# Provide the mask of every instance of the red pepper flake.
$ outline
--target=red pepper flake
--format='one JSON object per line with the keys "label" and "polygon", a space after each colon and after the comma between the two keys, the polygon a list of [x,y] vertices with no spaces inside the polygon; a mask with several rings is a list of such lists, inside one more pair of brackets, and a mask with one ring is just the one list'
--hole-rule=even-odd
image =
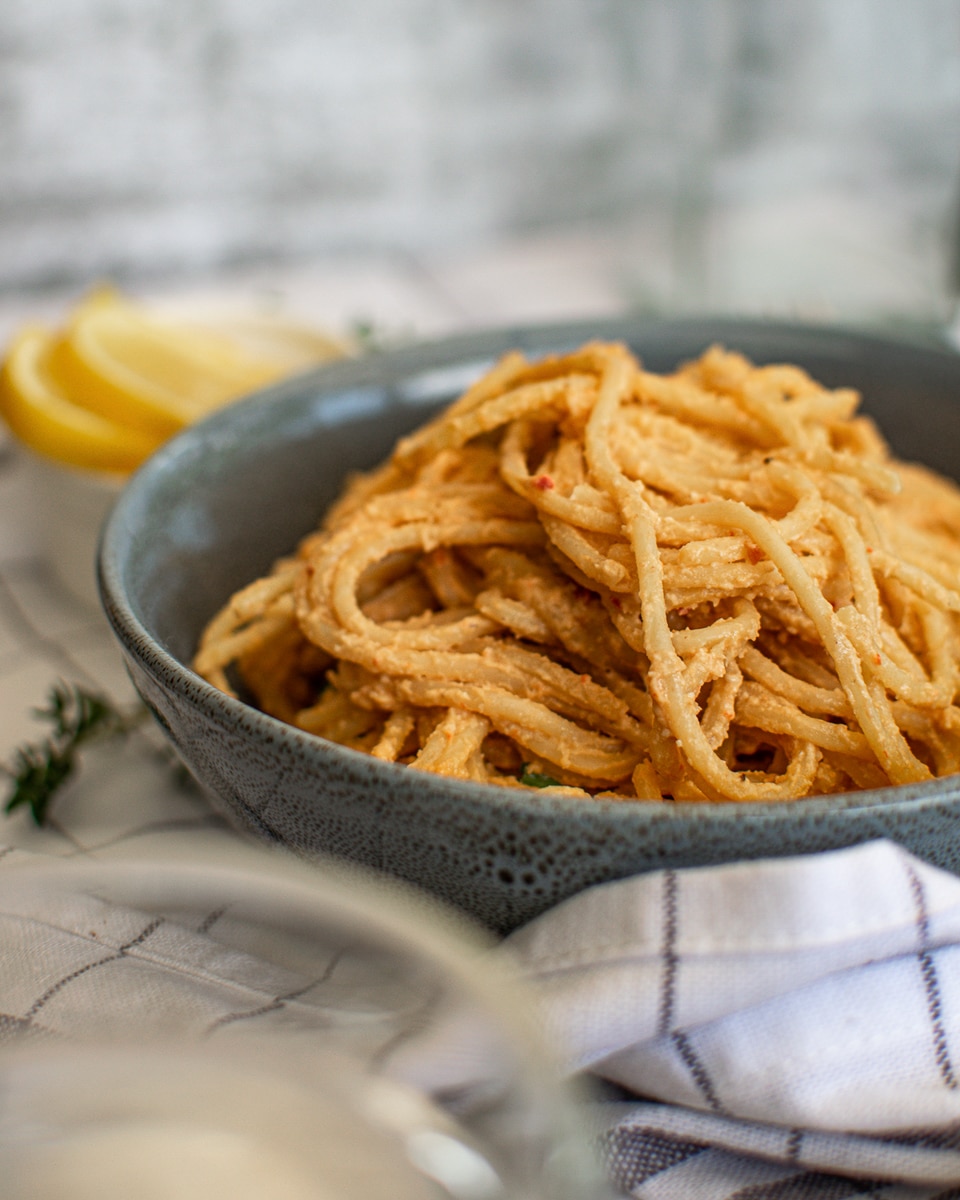
{"label": "red pepper flake", "polygon": [[622,602],[620,598],[616,595],[611,595],[610,600],[611,603],[616,609],[621,610],[622,608]]}
{"label": "red pepper flake", "polygon": [[877,653],[874,656],[874,661],[875,665],[880,666],[882,662],[881,654]]}
{"label": "red pepper flake", "polygon": [[549,490],[554,488],[555,486],[553,479],[547,475],[543,474],[536,477],[533,482],[536,487],[541,490]]}
{"label": "red pepper flake", "polygon": [[746,555],[751,564],[757,565],[765,556],[764,551],[753,543],[749,543],[746,548]]}

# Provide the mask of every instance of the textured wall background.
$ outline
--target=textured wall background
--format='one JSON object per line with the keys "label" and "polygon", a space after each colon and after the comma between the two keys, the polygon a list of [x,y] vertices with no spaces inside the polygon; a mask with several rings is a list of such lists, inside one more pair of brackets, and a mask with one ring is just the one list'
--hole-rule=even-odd
{"label": "textured wall background", "polygon": [[34,287],[112,273],[122,278],[357,251],[430,252],[548,230],[598,225],[623,241],[625,276],[637,304],[765,304],[790,287],[813,308],[826,272],[852,304],[926,303],[940,288],[960,163],[960,4],[955,0],[362,0],[3,0],[0,4],[0,289]]}

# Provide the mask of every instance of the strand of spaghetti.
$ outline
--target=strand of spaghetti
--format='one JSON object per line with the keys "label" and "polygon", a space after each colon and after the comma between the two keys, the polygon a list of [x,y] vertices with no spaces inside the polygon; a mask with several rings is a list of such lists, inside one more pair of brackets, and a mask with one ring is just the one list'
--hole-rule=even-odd
{"label": "strand of spaghetti", "polygon": [[[677,672],[667,645],[668,633],[666,622],[659,619],[659,608],[655,594],[652,598],[642,595],[646,648],[651,661],[649,687],[666,714],[671,730],[691,767],[702,780],[709,793],[745,800],[787,799],[795,795],[800,782],[797,775],[816,772],[816,760],[804,762],[804,771],[792,764],[786,776],[778,783],[750,781],[741,774],[732,772],[716,754],[698,721],[689,698],[682,687],[682,676]],[[635,524],[638,562],[652,540],[638,520]]]}
{"label": "strand of spaghetti", "polygon": [[619,737],[630,744],[645,746],[649,744],[647,730],[631,717],[625,701],[584,673],[577,673],[547,657],[521,646],[505,644],[490,648],[485,654],[491,662],[513,668],[516,677],[511,689],[519,693],[525,680],[532,698],[541,688],[547,688],[552,696],[565,704],[571,713],[578,709],[582,712],[581,720]]}
{"label": "strand of spaghetti", "polygon": [[235,632],[208,641],[198,650],[195,662],[199,673],[223,668],[243,654],[264,643],[281,630],[290,625],[293,617],[293,594],[286,593],[258,618]]}
{"label": "strand of spaghetti", "polygon": [[811,684],[790,674],[753,646],[747,646],[739,658],[740,666],[747,675],[761,684],[770,692],[781,696],[801,710],[849,718],[853,715],[845,693],[840,689],[828,689]]}
{"label": "strand of spaghetti", "polygon": [[772,394],[776,392],[776,387],[771,388],[769,381],[759,374],[752,378],[744,377],[735,399],[749,414],[768,428],[784,446],[799,446],[806,442],[802,421],[795,407],[771,402]]}
{"label": "strand of spaghetti", "polygon": [[740,657],[746,645],[758,631],[760,614],[756,613],[756,622],[750,622],[749,618],[742,623],[733,623],[726,628],[724,637],[710,645],[700,648],[687,661],[684,672],[684,682],[691,697],[697,698],[701,690],[707,683],[724,675],[732,663]]}
{"label": "strand of spaghetti", "polygon": [[372,498],[357,516],[355,523],[373,525],[383,524],[396,525],[428,520],[439,521],[454,519],[489,519],[493,517],[521,519],[531,517],[529,506],[502,486],[501,482],[456,482],[438,483],[431,487],[416,484],[402,491]]}
{"label": "strand of spaghetti", "polygon": [[860,760],[833,752],[826,752],[824,756],[828,761],[835,765],[846,774],[856,787],[866,789],[875,789],[889,786],[890,781],[879,766],[875,763],[865,760]]}
{"label": "strand of spaghetti", "polygon": [[491,723],[485,716],[456,708],[449,708],[410,765],[416,769],[444,774],[457,778],[479,778],[473,761],[491,727]]}
{"label": "strand of spaghetti", "polygon": [[367,661],[360,659],[363,665],[394,676],[478,686],[495,686],[523,698],[549,701],[556,710],[585,726],[600,729],[632,745],[649,746],[649,731],[630,715],[626,703],[607,688],[551,659],[520,646],[493,644],[485,647],[480,653],[462,653],[447,651],[379,651]]}
{"label": "strand of spaghetti", "polygon": [[665,547],[661,541],[661,556],[664,563],[673,562],[688,566],[711,566],[716,563],[742,561],[747,553],[747,539],[741,536],[722,536],[688,541],[676,549]]}
{"label": "strand of spaghetti", "polygon": [[792,510],[776,522],[781,536],[787,543],[795,542],[816,526],[823,514],[823,496],[820,489],[807,473],[793,465],[773,458],[768,464],[770,479],[793,495],[797,502]]}
{"label": "strand of spaghetti", "polygon": [[818,478],[818,488],[824,499],[835,505],[850,516],[856,521],[869,553],[873,553],[877,548],[888,549],[888,539],[877,519],[871,504],[849,479],[838,479],[822,473]]}
{"label": "strand of spaghetti", "polygon": [[939,776],[956,774],[960,765],[960,756],[955,745],[942,734],[933,724],[929,722],[928,727],[918,739],[927,749],[933,760],[935,772]]}
{"label": "strand of spaghetti", "polygon": [[[729,654],[724,652],[726,647],[721,644],[701,651],[686,662],[681,683],[691,697],[699,697],[706,685],[725,675],[731,657],[735,654],[735,649]],[[700,705],[699,698],[694,701],[696,715],[699,722]]]}
{"label": "strand of spaghetti", "polygon": [[358,542],[341,554],[334,565],[330,587],[331,607],[344,628],[364,635],[372,641],[401,643],[411,648],[456,643],[464,638],[492,631],[489,621],[478,614],[468,615],[463,620],[439,629],[386,629],[367,618],[358,604],[356,593],[359,580],[367,567],[390,553],[415,547],[427,550],[443,544],[473,544],[536,545],[542,541],[542,528],[535,522],[493,520],[445,524],[418,522],[388,530],[378,538]]}
{"label": "strand of spaghetti", "polygon": [[494,727],[537,755],[558,766],[587,778],[610,782],[618,782],[628,777],[641,757],[639,753],[604,735],[585,731],[538,702],[518,697],[499,688],[439,683],[427,680],[409,679],[398,683],[398,692],[407,703],[437,707],[460,708],[485,715]]}
{"label": "strand of spaghetti", "polygon": [[888,498],[898,495],[901,486],[899,477],[896,471],[882,464],[874,463],[844,451],[833,451],[824,446],[804,447],[803,459],[818,469],[834,474],[849,475],[858,480],[868,488]]}
{"label": "strand of spaghetti", "polygon": [[605,664],[594,665],[595,676],[606,688],[625,703],[628,712],[644,726],[645,734],[649,738],[655,722],[655,714],[652,700],[648,692],[619,673],[616,669]]}
{"label": "strand of spaghetti", "polygon": [[794,553],[770,522],[745,506],[733,501],[714,501],[695,506],[706,521],[746,531],[778,568],[785,581],[795,594],[799,605],[816,628],[824,647],[832,660],[855,717],[882,767],[894,782],[914,782],[931,777],[928,768],[916,758],[896,727],[885,703],[876,704],[864,679],[859,657],[844,632],[838,628],[833,611]]}
{"label": "strand of spaghetti", "polygon": [[768,691],[759,683],[745,682],[740,689],[736,701],[736,717],[742,724],[773,733],[791,736],[811,743],[825,750],[832,750],[857,758],[874,760],[873,751],[863,734],[850,730],[845,726],[809,716],[784,698]]}
{"label": "strand of spaghetti", "polygon": [[682,590],[687,588],[712,587],[717,595],[732,595],[763,590],[779,582],[779,577],[772,563],[759,560],[759,562],[721,563],[692,567],[680,567],[662,563],[663,588],[667,590]]}
{"label": "strand of spaghetti", "polygon": [[860,402],[859,393],[852,389],[838,389],[830,391],[818,389],[791,396],[791,406],[804,423],[842,425],[851,420]]}
{"label": "strand of spaghetti", "polygon": [[256,697],[259,705],[268,714],[288,723],[294,723],[299,710],[312,699],[313,691],[309,678],[329,663],[322,663],[308,651],[304,651],[302,636],[295,621],[291,621],[272,638],[238,660],[237,669],[245,690]]}
{"label": "strand of spaghetti", "polygon": [[901,728],[916,743],[923,746],[933,762],[935,772],[939,775],[955,773],[959,762],[955,741],[944,731],[938,729],[927,713],[919,711],[899,701],[895,701],[893,705],[894,714]]}
{"label": "strand of spaghetti", "polygon": [[477,593],[476,581],[459,561],[450,546],[442,546],[421,556],[417,565],[419,574],[423,576],[436,599],[445,608],[459,608],[475,605]]}
{"label": "strand of spaghetti", "polygon": [[398,708],[389,715],[380,738],[371,751],[372,755],[385,761],[396,761],[414,727],[414,716],[409,708]]}
{"label": "strand of spaghetti", "polygon": [[638,799],[645,800],[662,801],[663,795],[656,769],[653,763],[649,761],[638,763],[633,772],[631,781]]}
{"label": "strand of spaghetti", "polygon": [[776,444],[776,439],[763,423],[753,418],[732,402],[728,396],[708,393],[678,378],[668,379],[640,370],[637,381],[637,395],[656,404],[661,411],[673,414],[683,420],[724,430],[748,445],[769,449]]}
{"label": "strand of spaghetti", "polygon": [[265,610],[284,594],[291,592],[298,570],[298,564],[292,560],[283,560],[269,576],[255,581],[234,594],[220,612],[209,622],[201,637],[200,647],[212,644],[233,633],[241,626],[262,616]]}
{"label": "strand of spaghetti", "polygon": [[942,585],[926,571],[898,558],[886,551],[878,549],[873,556],[875,569],[888,578],[896,579],[935,607],[948,610],[955,613],[960,613],[960,592]]}
{"label": "strand of spaghetti", "polygon": [[568,580],[563,584],[534,577],[508,584],[513,592],[533,609],[549,628],[552,636],[569,653],[590,664],[596,670],[613,669],[621,676],[634,675],[641,663],[629,645],[619,636],[600,598],[585,589],[577,589]]}
{"label": "strand of spaghetti", "polygon": [[621,456],[627,453],[637,453],[643,455],[650,444],[656,444],[668,450],[672,458],[693,464],[699,469],[708,469],[713,481],[746,480],[756,467],[755,457],[758,453],[745,455],[737,445],[720,436],[712,423],[697,426],[648,405],[634,405],[624,411],[616,451],[621,468],[626,468],[626,464]]}
{"label": "strand of spaghetti", "polygon": [[854,594],[854,601],[860,614],[876,633],[877,639],[881,620],[880,599],[870,559],[860,533],[853,519],[835,506],[829,504],[824,507],[824,522],[837,539],[845,558]]}
{"label": "strand of spaghetti", "polygon": [[[920,680],[928,680],[925,668],[919,657],[907,645],[896,629],[885,622],[880,626],[880,637],[883,648],[892,661],[903,670]],[[925,602],[913,600],[918,610]]]}
{"label": "strand of spaghetti", "polygon": [[699,628],[689,628],[672,632],[673,645],[679,654],[686,655],[694,653],[698,650],[729,638],[753,642],[759,633],[760,625],[760,616],[754,604],[747,598],[738,598],[734,603],[734,616],[717,618],[712,624]]}
{"label": "strand of spaghetti", "polygon": [[505,595],[499,589],[491,588],[478,593],[474,600],[474,605],[481,614],[510,630],[516,636],[541,645],[547,645],[556,641],[551,630],[534,609],[521,601]]}
{"label": "strand of spaghetti", "polygon": [[[476,436],[487,433],[511,420],[562,405],[569,384],[568,379],[562,379],[523,384],[504,394],[490,398],[465,413],[452,416],[432,428],[431,438],[418,441],[414,448],[402,442],[396,453],[396,461],[408,465],[414,458],[413,449],[420,456],[434,454],[444,449],[458,448]],[[581,386],[588,386],[588,381],[583,378]]]}
{"label": "strand of spaghetti", "polygon": [[603,552],[587,534],[547,513],[540,513],[540,522],[544,531],[551,542],[563,555],[580,568],[584,575],[612,591],[632,592],[631,574],[626,567]]}
{"label": "strand of spaghetti", "polygon": [[418,461],[428,456],[432,442],[437,436],[437,431],[451,419],[469,412],[514,384],[530,365],[520,351],[511,351],[502,357],[493,368],[484,374],[453,403],[433,420],[411,434],[399,440],[390,461],[392,465],[411,470]]}
{"label": "strand of spaghetti", "polygon": [[915,676],[896,665],[884,651],[875,628],[850,606],[838,611],[838,619],[842,621],[845,633],[857,650],[871,675],[896,697],[918,708],[944,708],[952,702],[952,689],[946,686],[942,687],[925,678]]}
{"label": "strand of spaghetti", "polygon": [[676,499],[677,503],[687,503],[718,490],[718,481],[715,474],[709,474],[705,471],[698,472],[692,469],[678,456],[665,452],[661,444],[654,442],[646,445],[643,453],[626,454],[622,442],[618,447],[618,466],[633,479],[642,480],[644,484]]}
{"label": "strand of spaghetti", "polygon": [[912,524],[906,525],[902,520],[898,522],[891,539],[893,552],[916,567],[926,571],[947,588],[953,590],[960,586],[960,557],[948,539],[938,532],[925,530],[921,527],[922,515],[917,514]]}
{"label": "strand of spaghetti", "polygon": [[317,703],[299,712],[296,721],[297,727],[345,744],[350,744],[356,740],[373,735],[371,744],[364,749],[372,749],[379,737],[378,728],[380,721],[379,715],[357,706],[350,695],[334,687],[328,687],[322,694]]}
{"label": "strand of spaghetti", "polygon": [[960,686],[960,655],[958,651],[956,631],[948,616],[941,611],[923,603],[920,607],[920,616],[932,669],[933,680],[949,697],[948,704],[952,704]]}
{"label": "strand of spaghetti", "polygon": [[526,465],[526,456],[532,436],[531,427],[528,422],[517,422],[506,431],[501,447],[501,475],[505,482],[516,492],[541,511],[580,528],[615,535],[620,533],[620,522],[612,504],[601,493],[594,491],[589,504],[561,494],[556,488],[554,479],[548,475],[531,476]]}
{"label": "strand of spaghetti", "polygon": [[408,481],[408,477],[402,468],[390,460],[368,474],[354,474],[349,477],[344,491],[333,503],[324,515],[323,526],[325,531],[330,531],[350,520],[354,513],[366,504],[375,496],[390,492]]}
{"label": "strand of spaghetti", "polygon": [[723,743],[736,716],[736,699],[743,682],[743,675],[738,663],[734,661],[728,663],[723,676],[717,679],[710,692],[701,723],[704,735],[710,746],[715,750]]}

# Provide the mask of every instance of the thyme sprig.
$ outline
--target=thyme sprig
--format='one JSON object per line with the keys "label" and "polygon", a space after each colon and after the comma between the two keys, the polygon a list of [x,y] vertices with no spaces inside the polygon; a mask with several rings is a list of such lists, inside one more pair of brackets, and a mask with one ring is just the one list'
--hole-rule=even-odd
{"label": "thyme sprig", "polygon": [[14,753],[11,765],[0,765],[0,771],[11,779],[11,788],[4,810],[8,814],[23,806],[28,806],[36,824],[41,827],[45,822],[50,802],[75,771],[79,750],[88,743],[126,735],[142,721],[146,710],[138,709],[129,713],[120,712],[106,697],[77,686],[59,682],[50,689],[45,707],[33,709],[34,715],[52,725],[50,734],[37,742],[21,745]]}

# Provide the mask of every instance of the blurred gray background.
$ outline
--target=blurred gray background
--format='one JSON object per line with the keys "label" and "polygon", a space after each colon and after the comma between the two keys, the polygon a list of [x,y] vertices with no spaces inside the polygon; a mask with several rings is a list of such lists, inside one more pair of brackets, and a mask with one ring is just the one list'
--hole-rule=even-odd
{"label": "blurred gray background", "polygon": [[809,316],[934,313],[947,296],[960,171],[960,3],[953,0],[294,0],[0,0],[0,294],[69,285],[109,274],[122,281],[188,276],[245,265],[305,263],[356,255],[437,256],[525,239],[595,235],[614,264],[626,303],[639,307],[785,311]]}

